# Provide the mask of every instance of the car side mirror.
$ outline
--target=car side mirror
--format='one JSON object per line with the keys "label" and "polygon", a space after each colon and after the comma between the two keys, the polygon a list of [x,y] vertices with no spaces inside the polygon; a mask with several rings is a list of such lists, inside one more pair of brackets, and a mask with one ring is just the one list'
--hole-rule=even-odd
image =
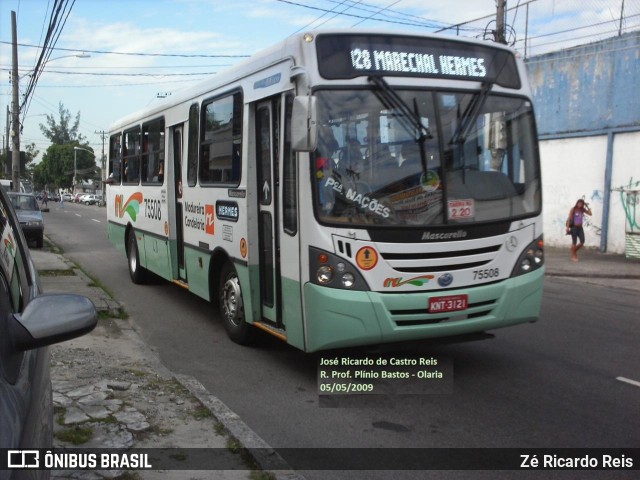
{"label": "car side mirror", "polygon": [[69,294],[44,294],[33,299],[27,306],[22,314],[13,314],[10,323],[10,333],[15,348],[19,351],[24,351],[49,345],[81,336],[93,330],[97,323],[97,312],[93,303],[87,297]]}

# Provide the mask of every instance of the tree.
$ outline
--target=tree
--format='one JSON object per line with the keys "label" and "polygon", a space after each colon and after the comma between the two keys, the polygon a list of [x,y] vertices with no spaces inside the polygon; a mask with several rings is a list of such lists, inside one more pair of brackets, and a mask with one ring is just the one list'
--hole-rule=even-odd
{"label": "tree", "polygon": [[47,126],[40,124],[40,128],[43,134],[47,138],[55,145],[65,145],[75,142],[78,146],[87,141],[86,138],[78,132],[80,120],[80,112],[77,113],[74,123],[71,126],[71,115],[67,109],[63,105],[61,101],[59,104],[59,124],[53,115],[46,115]]}
{"label": "tree", "polygon": [[74,171],[76,173],[78,181],[96,178],[96,170],[95,157],[90,153],[83,150],[80,150],[75,153],[75,158],[77,162],[74,170],[74,147],[78,146],[93,151],[88,145],[80,145],[76,142],[68,144],[54,144],[49,147],[43,156],[41,162],[34,168],[34,183],[39,186],[46,186],[52,190],[56,188],[71,188],[73,184]]}

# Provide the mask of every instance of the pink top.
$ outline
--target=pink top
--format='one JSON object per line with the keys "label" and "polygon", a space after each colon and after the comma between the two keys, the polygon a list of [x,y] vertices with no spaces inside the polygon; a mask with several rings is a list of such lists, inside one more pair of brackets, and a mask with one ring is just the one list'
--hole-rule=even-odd
{"label": "pink top", "polygon": [[573,224],[576,226],[582,226],[583,222],[583,218],[584,214],[582,210],[574,209],[573,218]]}

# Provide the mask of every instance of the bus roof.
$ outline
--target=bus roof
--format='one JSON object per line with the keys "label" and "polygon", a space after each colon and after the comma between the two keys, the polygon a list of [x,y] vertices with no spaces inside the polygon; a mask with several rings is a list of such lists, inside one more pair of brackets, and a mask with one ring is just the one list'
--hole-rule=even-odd
{"label": "bus roof", "polygon": [[259,52],[218,74],[214,75],[191,87],[178,91],[176,95],[156,105],[139,110],[117,120],[109,126],[109,131],[119,130],[138,121],[143,118],[151,117],[179,104],[195,99],[212,91],[234,83],[243,78],[289,58],[295,63],[295,59],[299,57],[306,36],[311,34],[314,39],[319,35],[361,35],[430,38],[465,44],[477,45],[513,52],[511,48],[504,45],[467,37],[428,33],[421,34],[398,30],[374,29],[322,29],[320,30],[311,30],[293,35]]}

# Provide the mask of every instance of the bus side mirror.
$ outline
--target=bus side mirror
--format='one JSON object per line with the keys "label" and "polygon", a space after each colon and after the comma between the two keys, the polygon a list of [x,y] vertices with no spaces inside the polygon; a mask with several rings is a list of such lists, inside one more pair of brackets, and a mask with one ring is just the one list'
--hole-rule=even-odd
{"label": "bus side mirror", "polygon": [[293,101],[291,125],[292,149],[296,151],[311,152],[315,150],[317,145],[317,99],[312,96],[296,96]]}

